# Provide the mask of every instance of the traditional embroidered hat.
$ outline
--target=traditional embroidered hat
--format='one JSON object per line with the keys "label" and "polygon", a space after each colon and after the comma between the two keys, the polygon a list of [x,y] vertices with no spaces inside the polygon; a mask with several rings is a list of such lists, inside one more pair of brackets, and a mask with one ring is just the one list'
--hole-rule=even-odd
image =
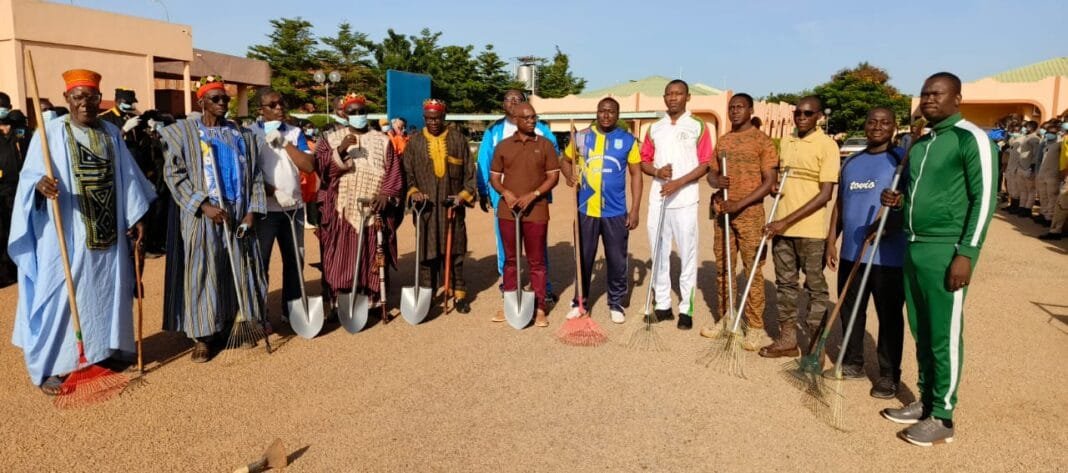
{"label": "traditional embroidered hat", "polygon": [[423,111],[436,111],[445,112],[447,108],[445,102],[439,99],[433,98],[429,98],[423,102]]}
{"label": "traditional embroidered hat", "polygon": [[366,99],[363,94],[350,93],[345,96],[341,106],[342,110],[346,109],[349,105],[356,104],[364,105],[366,103]]}
{"label": "traditional embroidered hat", "polygon": [[62,74],[66,87],[66,92],[76,87],[83,86],[99,89],[99,85],[101,80],[101,75],[93,71],[84,69],[75,69],[67,71]]}
{"label": "traditional embroidered hat", "polygon": [[198,99],[202,98],[208,91],[215,90],[225,90],[224,83],[221,76],[209,75],[199,80],[196,95]]}

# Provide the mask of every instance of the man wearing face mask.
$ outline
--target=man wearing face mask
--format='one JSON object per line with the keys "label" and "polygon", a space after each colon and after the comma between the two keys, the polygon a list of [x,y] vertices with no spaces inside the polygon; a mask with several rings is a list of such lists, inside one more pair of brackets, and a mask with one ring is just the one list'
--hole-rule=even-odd
{"label": "man wearing face mask", "polygon": [[136,128],[140,123],[140,118],[136,112],[136,106],[137,100],[135,91],[130,89],[118,88],[115,91],[114,107],[101,114],[100,119],[107,121],[122,129],[124,136],[129,141],[130,132]]}
{"label": "man wearing face mask", "polygon": [[1059,157],[1061,145],[1058,134],[1060,130],[1060,121],[1055,119],[1045,123],[1040,130],[1041,141],[1038,169],[1035,180],[1040,206],[1039,214],[1034,217],[1035,222],[1044,226],[1049,226],[1052,221],[1060,186],[1059,171]]}
{"label": "man wearing face mask", "polygon": [[1009,172],[1015,182],[1012,197],[1012,205],[1016,209],[1009,212],[1019,216],[1031,218],[1035,196],[1035,168],[1041,143],[1036,131],[1038,127],[1035,121],[1027,121],[1010,141]]}
{"label": "man wearing face mask", "polygon": [[[164,176],[173,198],[168,235],[164,305],[164,330],[183,332],[194,341],[191,357],[194,363],[207,362],[212,356],[210,343],[216,335],[228,330],[234,324],[239,310],[246,310],[247,323],[265,323],[266,281],[260,267],[259,249],[253,226],[267,211],[262,172],[257,160],[260,142],[255,134],[224,118],[230,100],[221,77],[207,76],[198,85],[196,96],[203,113],[198,117],[181,120],[161,130],[166,158]],[[241,307],[239,300],[247,301],[247,307]],[[232,259],[225,245],[232,249]]]}
{"label": "man wearing face mask", "polygon": [[[7,249],[19,269],[19,300],[15,315],[13,343],[22,349],[31,380],[47,395],[57,395],[64,377],[78,367],[78,345],[83,345],[87,362],[95,364],[110,358],[115,351],[133,352],[132,293],[136,281],[129,246],[141,239],[144,230],[140,221],[155,195],[122,142],[119,129],[98,119],[101,76],[91,70],[72,70],[64,72],[65,98],[72,112],[68,117],[46,123],[49,152],[55,178],[46,176],[41,136],[34,139],[20,177]],[[81,334],[73,333],[63,264],[59,258],[69,258],[77,306],[80,310]],[[60,254],[52,200],[59,207],[68,254]]]}
{"label": "man wearing face mask", "polygon": [[[347,125],[324,133],[316,147],[315,168],[321,183],[319,197],[321,226],[318,233],[324,254],[332,257],[323,259],[323,270],[326,288],[323,293],[328,300],[333,300],[331,291],[344,292],[353,287],[353,277],[357,278],[357,291],[371,296],[371,300],[384,303],[379,297],[380,282],[376,259],[377,236],[374,215],[381,216],[383,239],[387,261],[382,262],[394,268],[397,256],[395,229],[401,218],[400,198],[402,193],[403,175],[401,160],[395,153],[388,137],[384,133],[370,129],[364,96],[351,93],[344,97],[340,107],[347,117]],[[360,232],[366,232],[360,264],[363,273],[358,275],[352,273]],[[365,206],[358,201],[369,198],[371,205]],[[361,222],[360,212],[366,216]]]}
{"label": "man wearing face mask", "polygon": [[[299,258],[294,248],[303,253],[304,243],[304,208],[300,185],[300,171],[310,172],[315,168],[302,128],[286,124],[286,104],[280,93],[271,89],[265,89],[259,93],[262,119],[252,126],[252,130],[260,141],[257,161],[262,171],[266,198],[266,216],[256,225],[264,274],[269,280],[271,255],[276,241],[282,258],[283,290],[282,319],[288,321],[288,302],[300,298],[303,281],[303,268],[300,263],[304,258],[302,253]],[[291,228],[290,214],[294,216],[296,239],[294,243]]]}
{"label": "man wearing face mask", "polygon": [[23,163],[23,159],[19,148],[16,134],[6,122],[11,109],[10,99],[7,94],[0,92],[0,236],[3,242],[3,247],[0,253],[0,287],[9,285],[15,282],[17,269],[14,263],[8,255],[7,242],[15,196]]}
{"label": "man wearing face mask", "polygon": [[1058,163],[1059,171],[1059,194],[1057,198],[1048,232],[1038,238],[1042,240],[1054,241],[1062,239],[1062,232],[1068,217],[1068,139],[1064,139],[1068,134],[1068,115],[1064,115],[1060,127],[1060,133],[1061,137]]}

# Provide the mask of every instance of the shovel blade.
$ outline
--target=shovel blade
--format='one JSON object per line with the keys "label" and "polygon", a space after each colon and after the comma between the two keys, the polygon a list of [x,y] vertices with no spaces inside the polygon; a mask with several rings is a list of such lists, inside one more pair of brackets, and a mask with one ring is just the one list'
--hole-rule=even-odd
{"label": "shovel blade", "polygon": [[324,322],[324,318],[323,301],[322,297],[312,297],[308,299],[308,307],[307,313],[301,299],[287,301],[287,305],[290,327],[301,337],[307,339],[314,338],[322,329]]}
{"label": "shovel blade", "polygon": [[518,330],[521,330],[530,325],[534,315],[534,293],[530,291],[509,291],[504,293],[504,311],[506,319],[510,326]]}
{"label": "shovel blade", "polygon": [[428,287],[403,287],[401,293],[401,300],[400,309],[402,317],[411,325],[417,325],[425,319],[429,311],[433,292]]}
{"label": "shovel blade", "polygon": [[343,293],[338,295],[338,313],[339,321],[344,328],[350,333],[354,334],[360,332],[366,325],[368,321],[369,301],[367,296],[363,294],[357,294],[354,299],[351,293]]}

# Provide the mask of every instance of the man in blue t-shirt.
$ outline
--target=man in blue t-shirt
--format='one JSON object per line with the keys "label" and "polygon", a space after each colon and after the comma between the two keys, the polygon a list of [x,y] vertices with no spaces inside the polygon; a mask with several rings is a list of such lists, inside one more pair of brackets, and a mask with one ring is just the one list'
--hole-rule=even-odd
{"label": "man in blue t-shirt", "polygon": [[[905,150],[890,145],[897,124],[894,113],[887,108],[875,108],[869,112],[865,124],[865,133],[868,141],[866,149],[844,160],[841,167],[838,202],[833,208],[826,250],[826,265],[833,270],[838,269],[838,292],[843,299],[842,312],[843,332],[858,293],[859,275],[845,294],[841,295],[848,275],[855,265],[865,263],[869,256],[860,257],[860,251],[864,241],[878,223],[876,219],[881,207],[880,197],[881,189],[889,187],[896,169],[906,154]],[[900,383],[904,323],[903,310],[905,299],[902,269],[906,238],[901,226],[899,211],[891,214],[874,259],[870,275],[861,297],[861,308],[867,310],[869,296],[874,296],[879,325],[877,347],[879,376],[870,393],[874,398],[887,399],[895,397]],[[843,376],[848,379],[864,379],[864,342],[866,313],[859,312],[846,351],[842,369]],[[836,252],[836,242],[841,234],[841,253]],[[900,182],[907,182],[906,176]]]}

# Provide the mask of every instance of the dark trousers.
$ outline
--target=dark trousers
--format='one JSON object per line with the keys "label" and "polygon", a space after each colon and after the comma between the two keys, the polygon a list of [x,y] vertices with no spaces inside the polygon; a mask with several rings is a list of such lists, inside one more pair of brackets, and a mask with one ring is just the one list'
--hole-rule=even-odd
{"label": "dark trousers", "polygon": [[[536,305],[538,309],[545,310],[546,282],[546,252],[547,222],[534,222],[522,221],[521,226],[521,236],[531,287],[535,293]],[[503,291],[517,291],[517,265],[515,221],[498,218],[498,222],[505,254],[505,261],[503,279]]]}
{"label": "dark trousers", "polygon": [[[445,256],[425,260],[421,262],[419,270],[419,277],[420,285],[424,287],[437,288],[439,279],[442,279],[441,284],[444,284]],[[463,274],[463,265],[464,255],[453,255],[451,259],[450,282],[451,287],[447,289],[455,292],[457,300],[466,298],[466,286]]]}
{"label": "dark trousers", "polygon": [[[283,301],[289,301],[301,298],[301,286],[303,282],[302,266],[300,266],[294,247],[293,236],[289,219],[285,212],[268,211],[266,216],[256,222],[256,234],[259,240],[260,249],[265,277],[269,276],[269,266],[275,241],[277,241],[282,259],[283,269]],[[303,256],[304,250],[303,238],[304,234],[304,216],[302,211],[297,210],[295,218],[296,234],[296,245]],[[287,304],[283,303],[282,310],[284,315],[289,316]]]}
{"label": "dark trousers", "polygon": [[[877,351],[880,376],[892,377],[896,380],[900,380],[904,327],[904,307],[905,303],[904,280],[902,268],[896,267],[873,265],[864,291],[861,295],[860,305],[843,362],[845,365],[864,366],[864,345],[865,325],[869,298],[873,296],[879,324],[877,339]],[[861,266],[850,289],[844,295],[840,315],[843,333],[857,296],[863,269]],[[838,270],[838,289],[840,295],[851,270],[856,263],[845,260],[841,260]]]}
{"label": "dark trousers", "polygon": [[[608,305],[610,309],[622,310],[622,304],[628,288],[627,273],[628,268],[627,253],[629,231],[626,225],[626,215],[606,218],[591,217],[579,214],[580,256],[582,271],[581,283],[584,308],[589,311],[589,288],[594,264],[600,243],[603,238],[607,273],[607,291]],[[573,306],[577,306],[577,300],[573,300]]]}

